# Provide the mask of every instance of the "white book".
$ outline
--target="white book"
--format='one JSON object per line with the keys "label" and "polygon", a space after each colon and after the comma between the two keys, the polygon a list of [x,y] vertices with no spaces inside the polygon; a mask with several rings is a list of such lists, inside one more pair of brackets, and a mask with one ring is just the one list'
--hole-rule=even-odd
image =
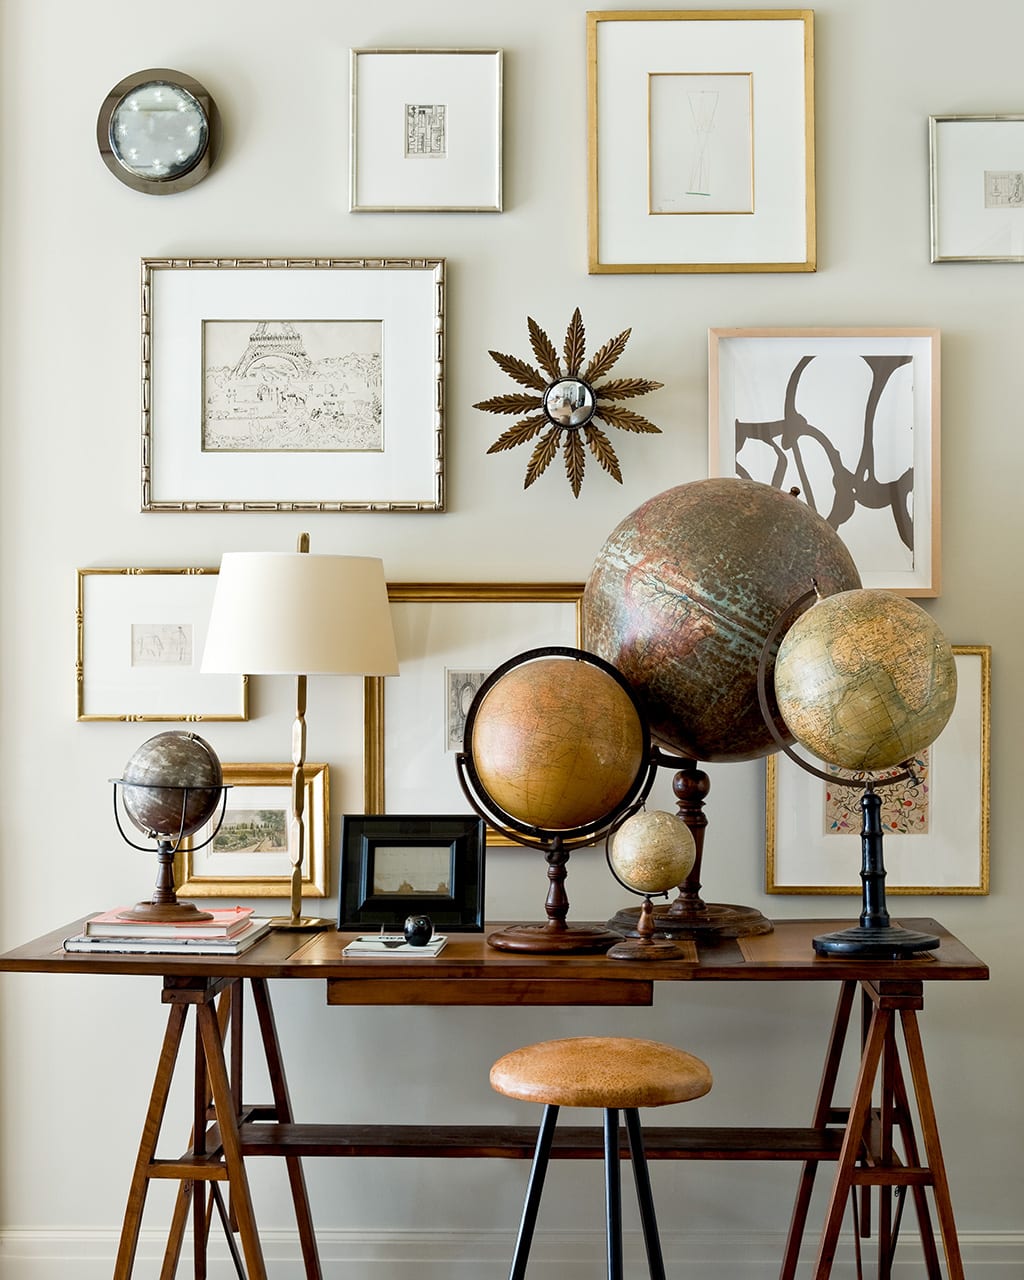
{"label": "white book", "polygon": [[121,937],[94,936],[83,933],[66,938],[62,948],[67,952],[87,952],[175,954],[205,954],[236,955],[246,950],[266,934],[272,926],[267,918],[252,918],[244,930],[228,938],[190,937],[142,937],[137,935]]}
{"label": "white book", "polygon": [[419,946],[410,945],[401,933],[365,935],[360,936],[343,948],[342,955],[359,956],[399,956],[403,958],[429,956],[436,956],[444,947],[447,942],[447,935],[435,934],[427,944]]}

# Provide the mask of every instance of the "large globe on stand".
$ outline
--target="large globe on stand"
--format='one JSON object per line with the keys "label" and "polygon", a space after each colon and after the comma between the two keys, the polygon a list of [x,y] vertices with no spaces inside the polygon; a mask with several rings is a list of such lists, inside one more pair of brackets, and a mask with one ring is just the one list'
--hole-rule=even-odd
{"label": "large globe on stand", "polygon": [[777,705],[792,735],[820,760],[850,770],[871,772],[889,769],[915,757],[939,736],[954,708],[958,686],[952,648],[930,615],[914,602],[885,590],[850,590],[819,601],[803,614],[782,637],[774,676]]}
{"label": "large globe on stand", "polygon": [[657,495],[624,519],[610,534],[590,573],[583,599],[585,646],[617,667],[638,696],[659,747],[692,763],[677,774],[676,791],[681,813],[693,824],[698,841],[698,858],[683,895],[658,920],[681,933],[716,932],[726,934],[766,931],[770,927],[753,908],[710,907],[698,897],[707,777],[693,762],[748,761],[778,749],[758,707],[757,674],[761,651],[778,616],[816,582],[822,596],[860,587],[860,577],[848,550],[826,521],[795,496],[756,482],[732,478],[714,478],[681,485]]}

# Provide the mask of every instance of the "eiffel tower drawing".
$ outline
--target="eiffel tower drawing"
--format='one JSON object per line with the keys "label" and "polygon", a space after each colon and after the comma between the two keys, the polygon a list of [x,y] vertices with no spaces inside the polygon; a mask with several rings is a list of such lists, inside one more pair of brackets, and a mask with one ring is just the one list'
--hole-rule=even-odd
{"label": "eiffel tower drawing", "polygon": [[313,366],[305,350],[302,338],[292,323],[281,321],[263,321],[257,323],[250,336],[248,346],[231,372],[234,377],[244,377],[253,369],[265,364],[277,369],[286,369],[296,374],[306,374]]}

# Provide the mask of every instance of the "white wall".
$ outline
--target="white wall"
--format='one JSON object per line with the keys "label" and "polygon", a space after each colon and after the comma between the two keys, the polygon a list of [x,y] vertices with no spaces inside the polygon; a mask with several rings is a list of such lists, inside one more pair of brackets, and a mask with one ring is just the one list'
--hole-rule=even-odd
{"label": "white wall", "polygon": [[[992,896],[899,901],[899,909],[937,916],[992,965],[992,982],[930,992],[924,1030],[954,1200],[973,1274],[1017,1276],[1024,1261],[1019,914],[1024,878],[1015,830],[1018,727],[1024,695],[1020,586],[1024,266],[928,264],[927,115],[1019,111],[1023,15],[1003,0],[820,0],[815,12],[819,269],[815,275],[588,276],[586,270],[585,6],[564,0],[331,3],[320,0],[180,0],[176,7],[119,0],[0,0],[0,419],[1,767],[8,803],[0,834],[0,945],[5,949],[86,912],[149,892],[152,862],[127,850],[111,827],[109,786],[147,727],[74,723],[75,568],[216,564],[225,549],[287,548],[308,527],[316,550],[382,555],[391,580],[582,580],[612,526],[652,493],[706,474],[706,329],[734,325],[936,325],[943,331],[943,596],[927,605],[954,643],[993,645]],[[448,512],[440,515],[143,515],[138,512],[139,261],[144,255],[439,255],[448,258]],[[669,991],[652,1011],[332,1010],[315,987],[280,992],[279,1014],[298,1117],[473,1121],[523,1114],[488,1090],[488,1064],[505,1048],[553,1033],[617,1030],[674,1037],[712,1062],[717,1089],[691,1113],[698,1122],[800,1123],[809,1114],[832,994],[804,989]],[[107,1271],[163,1024],[156,982],[7,975],[0,983],[0,1274],[14,1279]],[[347,213],[348,48],[446,45],[505,49],[505,214],[356,215]],[[360,1257],[382,1278],[429,1247],[439,1275],[498,1276],[526,1170],[513,1163],[370,1166],[322,1162],[309,1170],[315,1215],[331,1258]],[[624,486],[592,467],[575,502],[557,466],[524,493],[525,451],[484,455],[503,422],[470,406],[511,386],[487,355],[488,347],[528,357],[527,314],[557,337],[578,304],[593,344],[633,326],[621,371],[666,383],[642,403],[663,436],[617,436]],[[108,89],[128,73],[155,65],[183,69],[210,87],[224,116],[224,150],[210,178],[189,192],[155,200],[116,183],[97,156],[94,117]],[[703,1250],[725,1276],[770,1274],[796,1171],[715,1165],[656,1169],[667,1233],[680,1257],[693,1246],[673,1232],[699,1223]],[[704,881],[709,899],[751,903],[775,915],[856,914],[856,902],[764,895],[762,765],[716,767]],[[335,816],[363,808],[359,681],[312,680],[308,757],[330,761]],[[209,728],[224,760],[287,758],[290,691],[256,681],[250,722]],[[547,1224],[599,1254],[598,1169],[557,1168]],[[544,874],[526,852],[492,851],[488,916],[527,919],[539,914]],[[569,888],[579,917],[606,915],[622,902],[596,854],[575,856]],[[258,1214],[287,1259],[289,1219],[277,1170],[256,1169]],[[546,1236],[552,1276],[572,1273]]]}

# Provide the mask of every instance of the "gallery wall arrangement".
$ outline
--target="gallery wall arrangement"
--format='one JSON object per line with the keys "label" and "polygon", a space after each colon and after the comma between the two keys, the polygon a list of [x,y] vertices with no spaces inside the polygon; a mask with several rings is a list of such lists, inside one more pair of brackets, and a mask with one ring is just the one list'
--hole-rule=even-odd
{"label": "gallery wall arrangement", "polygon": [[[827,0],[813,9],[624,9],[528,0],[517,10],[388,0],[371,14],[228,0],[205,18],[201,42],[118,0],[103,37],[70,0],[11,0],[0,12],[3,282],[0,286],[0,606],[5,618],[0,754],[15,804],[0,849],[0,954],[67,922],[141,903],[159,873],[151,904],[199,911],[204,937],[237,956],[291,924],[316,956],[342,931],[359,934],[374,965],[408,953],[403,921],[428,915],[434,940],[410,965],[450,964],[470,945],[509,955],[605,954],[629,932],[615,966],[702,964],[694,918],[708,915],[746,964],[776,923],[809,919],[862,929],[877,887],[895,930],[978,953],[971,993],[931,983],[925,1030],[930,1075],[964,1270],[1008,1280],[1024,1262],[1019,1166],[1021,1045],[1006,1015],[1018,977],[1009,737],[1024,693],[1015,555],[1024,531],[1016,488],[1024,246],[1024,118],[1015,59],[1024,18],[986,0],[967,32],[957,9]],[[824,983],[659,984],[656,1002],[542,999],[488,1009],[401,1007],[409,1038],[368,995],[334,1019],[306,983],[276,1007],[296,1118],[317,1119],[343,1077],[354,1116],[393,1125],[524,1122],[486,1087],[488,1062],[518,1043],[603,1029],[686,1042],[716,1069],[700,1125],[752,1125],[812,1094],[821,1069]],[[82,1280],[110,1274],[164,1013],[123,977],[75,982],[0,973],[0,1271],[53,1280],[98,1232]],[[765,730],[782,724],[764,651],[785,607],[862,588],[913,603],[948,647],[956,702],[938,735],[886,770],[798,766]],[[305,1166],[324,1275],[362,1260],[372,1280],[398,1265],[503,1275],[524,1169],[519,1161],[447,1161],[436,1183],[422,1161],[388,1160],[386,1198],[367,1186],[357,1163],[324,1159]],[[619,803],[574,824],[481,782],[486,698],[525,665],[560,658],[610,665],[638,705],[644,746]],[[223,556],[292,553],[372,559],[382,564],[396,664],[262,673],[202,668]],[[670,1267],[728,1280],[767,1280],[785,1253],[796,1170],[766,1184],[754,1164],[658,1160],[653,1169]],[[223,804],[195,829],[122,827],[116,818],[126,765],[166,731],[211,744],[222,773]],[[271,1162],[251,1160],[252,1220],[285,1266],[311,1267]],[[538,1280],[559,1275],[559,1230],[601,1271],[600,1233],[564,1186],[534,1248]],[[100,1041],[127,1024],[122,1097],[85,1183],[45,1160],[90,1147],[109,1066]],[[517,708],[545,730],[575,697],[592,718],[600,700],[560,676],[526,685]],[[638,811],[637,843],[654,842],[663,815],[681,818],[670,886],[612,837]],[[42,102],[32,148],[27,92],[45,70],[82,109],[73,123]],[[918,1262],[923,1227],[875,1218],[901,1266]],[[877,798],[886,861],[869,893],[865,794]],[[70,939],[68,957],[89,965],[112,941],[103,920]],[[716,690],[699,650],[736,632],[746,649],[734,668],[720,652]],[[40,848],[56,778],[73,825]],[[283,631],[284,594],[258,599],[253,630]],[[938,700],[898,672],[889,709]],[[166,1224],[149,1204],[138,1265]],[[902,641],[893,612],[879,621],[890,656]],[[747,485],[767,495],[749,532]],[[982,1050],[993,1074],[982,1090],[971,1073]],[[218,1238],[211,1276],[235,1266]],[[830,961],[811,927],[798,945]],[[360,603],[334,602],[358,631]],[[45,1099],[68,1099],[62,1124]],[[62,178],[43,158],[66,154]]]}

